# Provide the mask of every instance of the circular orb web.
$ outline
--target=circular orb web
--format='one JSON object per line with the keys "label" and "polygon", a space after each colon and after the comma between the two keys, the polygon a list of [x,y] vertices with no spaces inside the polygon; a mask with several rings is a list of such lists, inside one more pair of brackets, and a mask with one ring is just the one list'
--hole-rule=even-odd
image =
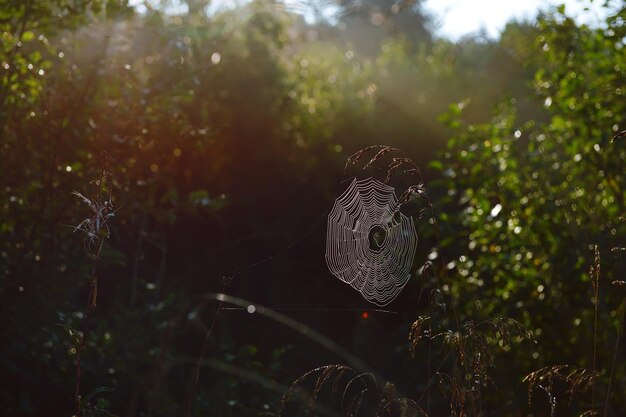
{"label": "circular orb web", "polygon": [[337,199],[328,217],[327,240],[325,259],[332,274],[361,293],[366,300],[379,306],[385,306],[395,299],[409,279],[417,244],[418,238],[412,218],[406,216],[398,210],[397,199],[393,188],[372,178],[361,180],[354,180],[345,192]]}

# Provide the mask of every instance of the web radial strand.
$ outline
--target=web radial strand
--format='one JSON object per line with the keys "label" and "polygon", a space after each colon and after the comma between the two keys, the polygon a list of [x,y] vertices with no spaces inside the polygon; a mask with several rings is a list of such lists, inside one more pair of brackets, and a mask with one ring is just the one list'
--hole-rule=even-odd
{"label": "web radial strand", "polygon": [[[361,180],[354,180],[345,192],[337,198],[328,217],[327,242],[325,258],[332,274],[361,293],[366,300],[379,306],[385,306],[395,299],[409,280],[417,244],[418,238],[412,218],[406,216],[399,211],[394,189],[372,178]],[[370,241],[370,234],[375,227],[383,231],[383,236],[377,246],[373,247]]]}

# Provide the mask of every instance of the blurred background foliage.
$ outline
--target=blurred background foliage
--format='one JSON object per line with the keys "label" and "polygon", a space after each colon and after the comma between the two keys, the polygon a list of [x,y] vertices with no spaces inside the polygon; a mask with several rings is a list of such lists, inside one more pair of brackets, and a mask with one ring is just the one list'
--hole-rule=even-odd
{"label": "blurred background foliage", "polygon": [[[146,2],[140,12],[126,0],[0,0],[0,319],[2,331],[0,407],[4,416],[73,415],[77,333],[86,336],[81,356],[82,415],[166,416],[183,414],[232,416],[275,415],[290,382],[316,366],[346,361],[317,341],[247,309],[221,310],[206,294],[223,292],[278,310],[338,343],[395,384],[402,394],[423,401],[432,371],[428,368],[433,347],[409,353],[407,337],[412,321],[427,310],[424,291],[435,285],[418,271],[426,259],[442,261],[451,277],[441,291],[451,296],[462,321],[512,317],[531,329],[537,341],[502,346],[491,373],[495,384],[484,389],[481,416],[551,415],[550,405],[540,392],[530,406],[523,376],[547,365],[568,364],[591,368],[594,333],[593,291],[589,271],[597,244],[601,254],[597,332],[598,411],[603,411],[608,379],[613,384],[604,415],[619,416],[626,411],[626,364],[623,359],[624,274],[625,156],[624,139],[610,140],[625,127],[626,33],[624,3],[607,5],[607,18],[598,28],[576,23],[563,7],[545,11],[528,21],[510,22],[497,40],[471,35],[455,42],[435,36],[432,20],[417,3],[387,0],[307,2],[249,1],[230,9],[207,12],[208,0],[189,0],[176,7],[168,2]],[[389,309],[398,314],[362,313],[370,308],[358,295],[328,274],[324,265],[325,215],[343,188],[345,158],[362,147],[379,143],[401,147],[423,168],[441,234],[422,224],[415,276]],[[103,169],[111,175],[107,186],[116,209],[98,266],[98,307],[85,319],[91,265],[76,227],[91,212],[71,191],[95,196]],[[555,415],[569,415],[589,409],[589,390],[570,401],[559,401]],[[447,397],[434,386],[428,396],[430,415],[450,414]],[[198,380],[193,372],[213,322]]]}

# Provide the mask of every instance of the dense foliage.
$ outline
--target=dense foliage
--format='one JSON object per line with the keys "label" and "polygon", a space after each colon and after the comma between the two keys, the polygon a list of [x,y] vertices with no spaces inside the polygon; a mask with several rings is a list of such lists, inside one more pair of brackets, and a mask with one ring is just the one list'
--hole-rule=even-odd
{"label": "dense foliage", "polygon": [[[0,406],[3,415],[263,415],[336,414],[347,408],[321,385],[338,371],[337,384],[350,373],[345,367],[325,368],[312,389],[319,404],[292,394],[290,404],[280,403],[292,382],[318,366],[343,362],[375,370],[384,409],[363,400],[361,416],[393,414],[393,397],[408,397],[431,415],[572,415],[592,410],[604,416],[619,416],[625,413],[624,262],[626,200],[624,131],[626,74],[624,4],[606,8],[607,18],[598,28],[579,24],[561,6],[526,22],[510,22],[496,41],[477,36],[453,42],[435,37],[419,3],[379,0],[312,3],[251,1],[228,10],[213,11],[205,0],[190,0],[178,7],[150,1],[138,9],[125,0],[0,0],[0,326],[2,332]],[[327,272],[323,259],[326,213],[346,185],[345,159],[360,148],[380,143],[398,147],[423,167],[432,210],[419,221],[420,238],[414,277],[387,313],[377,312]],[[580,379],[558,378],[558,369],[529,387],[521,379],[535,371],[561,364],[584,370]],[[274,308],[271,314],[247,314],[247,302]],[[510,329],[504,317],[514,319],[529,330]],[[228,307],[215,293],[232,294]],[[494,332],[478,331],[485,322]]]}

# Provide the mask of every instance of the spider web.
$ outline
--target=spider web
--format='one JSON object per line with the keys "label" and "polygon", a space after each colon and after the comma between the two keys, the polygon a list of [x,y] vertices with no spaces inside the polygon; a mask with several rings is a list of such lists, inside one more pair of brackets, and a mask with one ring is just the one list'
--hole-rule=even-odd
{"label": "spider web", "polygon": [[[328,217],[327,240],[325,259],[332,274],[361,293],[366,300],[379,306],[385,306],[395,299],[409,280],[416,249],[418,238],[413,219],[402,214],[393,188],[373,178],[354,180],[345,192],[337,199]],[[372,243],[372,233],[378,231],[383,235],[380,242]]]}

